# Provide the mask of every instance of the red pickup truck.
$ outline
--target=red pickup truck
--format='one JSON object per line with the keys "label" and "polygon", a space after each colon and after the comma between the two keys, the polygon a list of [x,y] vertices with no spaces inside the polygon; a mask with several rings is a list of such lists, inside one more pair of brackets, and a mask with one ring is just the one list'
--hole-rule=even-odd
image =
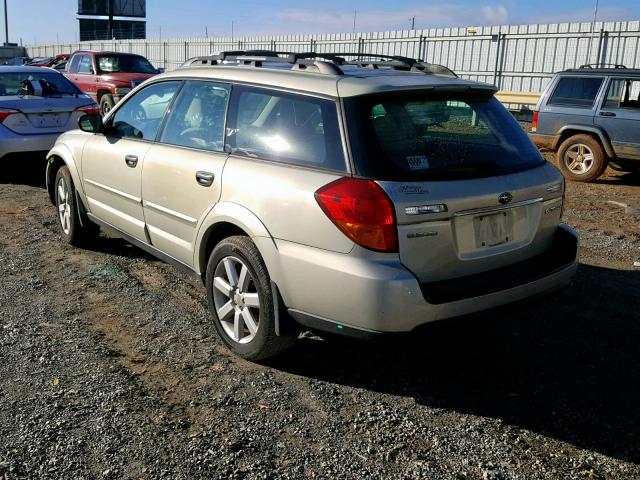
{"label": "red pickup truck", "polygon": [[162,71],[153,67],[151,63],[143,56],[133,54],[113,52],[78,51],[73,53],[63,74],[81,90],[92,97],[100,106],[102,115],[108,113],[114,105],[134,87],[140,83]]}

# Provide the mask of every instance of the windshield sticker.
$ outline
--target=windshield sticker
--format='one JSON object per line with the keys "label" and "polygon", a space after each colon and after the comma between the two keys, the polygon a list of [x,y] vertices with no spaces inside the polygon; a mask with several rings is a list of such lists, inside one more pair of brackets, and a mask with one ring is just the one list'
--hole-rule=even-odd
{"label": "windshield sticker", "polygon": [[406,156],[410,170],[421,170],[429,168],[429,163],[426,156],[422,155],[418,156]]}

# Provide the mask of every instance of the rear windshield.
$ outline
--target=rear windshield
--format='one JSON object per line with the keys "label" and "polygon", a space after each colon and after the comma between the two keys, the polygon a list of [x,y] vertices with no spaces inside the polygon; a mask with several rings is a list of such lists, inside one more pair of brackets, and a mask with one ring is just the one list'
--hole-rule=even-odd
{"label": "rear windshield", "polygon": [[355,97],[344,101],[352,153],[357,174],[382,180],[414,181],[438,179],[472,178],[506,174],[528,169],[541,164],[545,161],[515,119],[493,96],[482,94],[438,95],[413,92],[408,93]]}
{"label": "rear windshield", "polygon": [[101,73],[114,73],[118,72],[129,73],[143,73],[154,74],[158,73],[157,71],[146,58],[134,55],[112,55],[108,56],[98,56],[97,59],[98,68]]}
{"label": "rear windshield", "polygon": [[44,86],[43,90],[46,95],[51,96],[65,94],[78,95],[82,93],[77,87],[59,73],[42,68],[43,72],[31,73],[17,73],[13,72],[7,73],[0,73],[0,96],[7,96],[27,94],[27,90],[25,90],[23,82],[26,80],[30,81],[39,80]]}

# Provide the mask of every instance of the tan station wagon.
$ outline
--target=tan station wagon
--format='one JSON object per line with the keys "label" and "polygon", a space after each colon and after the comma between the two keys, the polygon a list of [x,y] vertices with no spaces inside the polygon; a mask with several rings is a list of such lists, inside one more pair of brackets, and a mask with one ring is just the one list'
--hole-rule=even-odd
{"label": "tan station wagon", "polygon": [[47,186],[56,208],[62,236],[74,246],[92,240],[103,227],[164,260],[200,277],[205,284],[213,321],[224,343],[236,354],[252,360],[268,358],[291,344],[301,328],[368,337],[387,332],[408,332],[425,323],[465,315],[544,294],[566,285],[576,270],[577,236],[561,222],[565,182],[555,167],[545,161],[517,123],[494,97],[495,87],[461,79],[446,68],[403,57],[253,51],[233,52],[193,59],[178,70],[153,77],[126,96],[103,120],[98,116],[83,116],[78,130],[63,134],[48,155]]}

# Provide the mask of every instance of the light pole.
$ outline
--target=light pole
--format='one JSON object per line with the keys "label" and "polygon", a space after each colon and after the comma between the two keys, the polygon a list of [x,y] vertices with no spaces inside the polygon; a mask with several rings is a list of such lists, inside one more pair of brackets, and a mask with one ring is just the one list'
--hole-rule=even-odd
{"label": "light pole", "polygon": [[7,44],[8,46],[9,41],[8,22],[8,16],[7,1],[9,0],[4,0],[4,7],[5,27],[5,44]]}

